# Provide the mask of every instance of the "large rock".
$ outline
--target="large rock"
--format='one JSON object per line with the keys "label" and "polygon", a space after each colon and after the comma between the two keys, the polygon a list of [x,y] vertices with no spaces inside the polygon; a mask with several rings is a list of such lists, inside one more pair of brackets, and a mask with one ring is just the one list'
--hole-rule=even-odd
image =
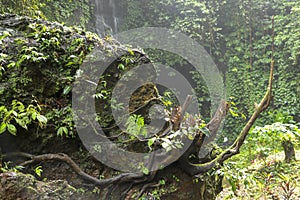
{"label": "large rock", "polygon": [[28,200],[37,199],[60,200],[71,200],[76,199],[81,200],[96,199],[96,195],[91,193],[89,194],[87,193],[83,194],[81,193],[73,187],[69,185],[66,181],[59,180],[55,181],[50,181],[44,182],[36,180],[34,176],[26,174],[11,172],[0,173],[0,199],[11,200]]}

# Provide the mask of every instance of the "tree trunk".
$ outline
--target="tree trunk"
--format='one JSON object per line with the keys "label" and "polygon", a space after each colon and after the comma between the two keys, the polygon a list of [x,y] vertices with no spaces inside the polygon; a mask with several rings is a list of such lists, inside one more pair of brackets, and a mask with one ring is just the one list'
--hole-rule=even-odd
{"label": "tree trunk", "polygon": [[282,144],[284,149],[285,157],[285,161],[287,162],[291,162],[292,160],[296,160],[295,153],[294,144],[289,140],[285,141],[283,141]]}

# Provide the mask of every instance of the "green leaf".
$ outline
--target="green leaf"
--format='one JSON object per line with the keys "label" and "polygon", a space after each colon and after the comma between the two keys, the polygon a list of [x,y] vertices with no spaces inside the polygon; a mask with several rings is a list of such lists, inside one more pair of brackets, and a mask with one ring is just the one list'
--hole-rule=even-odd
{"label": "green leaf", "polygon": [[16,118],[18,115],[18,113],[16,111],[12,110],[11,112]]}
{"label": "green leaf", "polygon": [[57,131],[57,135],[59,136],[63,136],[64,134],[67,135],[68,135],[68,129],[65,127],[60,127]]}
{"label": "green leaf", "polygon": [[15,62],[12,62],[6,66],[9,67],[7,68],[14,67],[16,66],[16,63]]}
{"label": "green leaf", "polygon": [[7,128],[8,130],[12,135],[16,135],[17,131],[16,127],[12,124],[7,124]]}
{"label": "green leaf", "polygon": [[27,130],[27,126],[25,121],[21,119],[15,118],[15,121],[22,127]]}
{"label": "green leaf", "polygon": [[72,87],[73,86],[68,85],[70,86],[66,86],[64,89],[63,94],[66,95],[71,91]]}
{"label": "green leaf", "polygon": [[6,113],[7,111],[6,107],[5,106],[1,106],[0,108],[0,112],[2,112]]}
{"label": "green leaf", "polygon": [[163,179],[159,181],[160,186],[161,185],[165,185],[166,183],[164,179]]}
{"label": "green leaf", "polygon": [[150,174],[149,173],[149,169],[145,167],[142,167],[142,172],[146,175]]}
{"label": "green leaf", "polygon": [[152,139],[151,137],[148,141],[148,147],[151,147],[154,143],[156,139],[154,136]]}
{"label": "green leaf", "polygon": [[46,124],[47,122],[47,118],[45,116],[38,114],[37,116],[37,120],[41,123]]}
{"label": "green leaf", "polygon": [[237,112],[236,112],[231,109],[229,109],[230,113],[233,117],[238,117],[239,116]]}
{"label": "green leaf", "polygon": [[132,49],[128,48],[128,53],[129,51],[130,55],[134,55],[134,51]]}
{"label": "green leaf", "polygon": [[0,128],[0,134],[1,134],[6,131],[6,127],[7,127],[6,123],[2,122]]}
{"label": "green leaf", "polygon": [[37,114],[38,113],[34,112],[31,114],[31,118],[34,120],[36,120],[37,116]]}
{"label": "green leaf", "polygon": [[121,63],[119,64],[118,65],[118,69],[123,70],[125,69],[125,66]]}
{"label": "green leaf", "polygon": [[194,140],[194,136],[192,134],[188,134],[188,139],[190,140]]}
{"label": "green leaf", "polygon": [[7,31],[3,31],[3,32],[0,37],[0,41],[4,39],[5,37],[10,36],[12,35],[8,32]]}
{"label": "green leaf", "polygon": [[41,174],[43,171],[41,166],[39,166],[34,169],[34,170],[36,174],[40,177],[41,177]]}

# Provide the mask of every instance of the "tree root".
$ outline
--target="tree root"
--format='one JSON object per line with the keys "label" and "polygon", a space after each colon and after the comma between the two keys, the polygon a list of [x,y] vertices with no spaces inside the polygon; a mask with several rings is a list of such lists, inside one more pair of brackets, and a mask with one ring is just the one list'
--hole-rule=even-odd
{"label": "tree root", "polygon": [[158,183],[153,184],[155,183],[149,183],[145,185],[144,185],[137,196],[136,199],[137,200],[141,197],[142,197],[142,196],[147,189],[150,188],[154,188],[160,186],[160,184]]}
{"label": "tree root", "polygon": [[142,173],[138,174],[132,173],[124,173],[119,175],[115,177],[110,178],[101,180],[94,177],[84,172],[68,155],[62,153],[56,154],[47,154],[37,155],[37,156],[22,152],[16,152],[5,155],[7,157],[15,156],[29,158],[30,160],[24,162],[18,165],[23,166],[24,166],[37,162],[42,162],[50,160],[56,160],[64,162],[70,166],[82,179],[94,184],[95,185],[104,188],[117,183],[119,184],[127,182],[140,182],[138,181],[139,179],[142,183],[143,182],[145,177]]}

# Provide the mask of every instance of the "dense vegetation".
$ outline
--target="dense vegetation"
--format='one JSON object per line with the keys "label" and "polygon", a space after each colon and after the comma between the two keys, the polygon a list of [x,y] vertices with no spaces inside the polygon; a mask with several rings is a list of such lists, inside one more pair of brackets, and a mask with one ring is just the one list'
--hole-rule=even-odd
{"label": "dense vegetation", "polygon": [[[255,104],[264,96],[269,76],[270,58],[274,55],[275,65],[272,102],[269,107],[256,122],[239,154],[226,162],[222,167],[208,172],[200,180],[209,177],[225,177],[224,186],[232,188],[221,198],[243,198],[296,199],[299,194],[299,162],[294,161],[293,149],[299,149],[300,97],[300,1],[276,0],[265,1],[259,0],[229,0],[225,1],[211,0],[198,1],[192,0],[185,1],[173,0],[126,0],[118,5],[118,11],[126,13],[119,27],[123,31],[146,26],[165,27],[183,32],[201,44],[213,58],[223,76],[226,83],[227,99],[231,106],[222,131],[218,136],[214,151],[217,155],[234,141],[247,121],[255,110]],[[32,0],[28,1],[22,0],[16,2],[1,0],[0,11],[33,17],[34,19],[24,18],[24,25],[18,27],[17,31],[1,30],[0,43],[1,47],[0,62],[0,77],[5,89],[0,88],[0,133],[7,132],[18,136],[26,130],[30,133],[30,140],[50,133],[65,140],[72,138],[77,141],[77,137],[71,111],[71,91],[76,72],[87,54],[93,50],[95,46],[104,44],[105,49],[115,45],[114,40],[109,35],[102,39],[92,33],[83,30],[94,30],[94,1],[85,0],[77,1]],[[171,53],[149,50],[144,50],[151,60],[165,63],[181,71],[189,70],[193,79],[193,84],[197,95],[201,113],[207,123],[211,116],[209,108],[211,101],[208,90],[200,74],[196,73],[187,61]],[[103,76],[97,89],[98,101],[104,106],[111,103],[110,97],[115,80],[108,74],[118,71],[119,75],[136,64],[141,52],[138,53],[138,57],[129,50],[128,54],[112,65],[113,72],[107,72],[107,78]],[[143,133],[143,128],[148,120],[140,115],[132,115],[127,121],[127,130],[135,134],[123,137],[121,131],[113,129],[109,131],[110,136],[127,142],[120,145],[130,149]],[[103,127],[109,127],[113,122],[112,116],[100,110],[98,118]],[[158,100],[163,105],[176,106],[168,92]],[[41,19],[59,22],[82,27],[66,27],[60,24],[45,24]],[[165,192],[161,190],[152,190],[152,195],[157,198]],[[142,148],[153,146],[154,140],[149,140]],[[208,188],[215,188],[214,182],[209,185],[211,180],[206,182]],[[150,99],[159,95],[154,93],[148,94]],[[162,178],[159,185],[168,187]],[[283,161],[283,152],[286,153],[286,162]],[[17,37],[18,31],[22,32],[23,36]],[[273,17],[275,28],[271,27]],[[38,44],[32,43],[34,39]],[[41,152],[31,151],[36,154]],[[122,109],[122,105],[116,105]]]}
{"label": "dense vegetation", "polygon": [[[276,81],[273,104],[261,119],[261,124],[268,124],[273,123],[276,119],[276,115],[292,116],[295,120],[299,122],[299,92],[300,84],[298,80],[299,74],[299,33],[298,29],[299,25],[299,7],[300,5],[298,1],[271,1],[263,2],[258,0],[250,1],[240,1],[236,0],[228,1],[203,1],[199,2],[195,1],[152,1],[150,5],[142,1],[132,0],[128,2],[128,11],[129,15],[125,24],[125,29],[135,28],[141,26],[161,26],[179,30],[189,35],[206,47],[207,51],[214,55],[215,59],[220,69],[226,73],[226,84],[228,97],[232,97],[240,111],[248,117],[249,113],[253,110],[253,103],[262,93],[268,73],[269,61],[272,50],[272,30],[271,19],[274,15],[275,23],[275,48],[276,70],[275,75]],[[231,133],[239,130],[237,123],[236,119],[228,119],[226,125]],[[130,12],[130,10],[135,10],[135,12]]]}

